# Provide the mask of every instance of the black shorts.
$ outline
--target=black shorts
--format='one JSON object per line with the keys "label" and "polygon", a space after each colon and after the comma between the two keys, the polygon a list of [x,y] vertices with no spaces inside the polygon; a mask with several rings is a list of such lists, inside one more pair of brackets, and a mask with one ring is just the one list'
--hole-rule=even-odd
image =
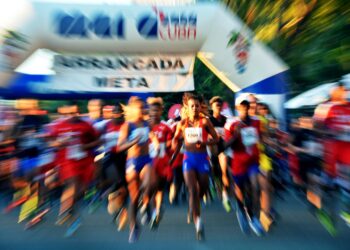
{"label": "black shorts", "polygon": [[102,170],[102,177],[105,179],[112,179],[116,184],[118,188],[122,186],[126,186],[125,172],[126,161],[127,155],[123,152],[121,153],[106,153],[103,159]]}
{"label": "black shorts", "polygon": [[217,144],[218,152],[219,154],[224,152],[225,151],[225,147],[223,146],[225,146],[225,142],[223,138],[221,137],[219,137],[219,142]]}

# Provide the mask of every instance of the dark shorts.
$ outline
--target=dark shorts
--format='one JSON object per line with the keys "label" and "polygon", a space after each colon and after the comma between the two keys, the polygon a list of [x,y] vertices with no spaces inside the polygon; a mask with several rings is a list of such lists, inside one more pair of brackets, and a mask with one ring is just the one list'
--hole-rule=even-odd
{"label": "dark shorts", "polygon": [[112,175],[114,177],[113,180],[117,185],[118,186],[124,186],[126,183],[125,177],[126,171],[126,154],[124,153],[106,153],[103,159],[102,170],[102,178],[106,180],[106,179],[110,179]]}
{"label": "dark shorts", "polygon": [[232,177],[235,184],[241,189],[242,189],[247,182],[249,182],[249,175],[247,174],[244,174],[240,175],[233,175]]}

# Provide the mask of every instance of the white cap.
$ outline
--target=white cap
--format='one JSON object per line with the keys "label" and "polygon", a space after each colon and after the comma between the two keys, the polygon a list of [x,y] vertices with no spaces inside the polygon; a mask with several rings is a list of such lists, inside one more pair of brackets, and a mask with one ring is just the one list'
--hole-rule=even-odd
{"label": "white cap", "polygon": [[239,106],[242,101],[248,101],[248,95],[250,95],[250,93],[243,93],[239,95],[235,100],[235,106]]}

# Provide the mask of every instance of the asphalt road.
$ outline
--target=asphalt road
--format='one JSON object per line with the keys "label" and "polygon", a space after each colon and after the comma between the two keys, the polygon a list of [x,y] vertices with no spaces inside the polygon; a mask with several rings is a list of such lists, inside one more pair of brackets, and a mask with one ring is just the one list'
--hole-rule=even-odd
{"label": "asphalt road", "polygon": [[[88,214],[85,209],[82,216],[83,224],[72,238],[64,238],[65,226],[59,227],[54,225],[57,211],[53,210],[47,215],[45,221],[30,230],[24,231],[24,224],[17,224],[18,210],[6,215],[0,214],[0,250],[23,249],[41,249],[45,250],[58,249],[68,250],[73,249],[150,249],[154,250],[159,249],[239,249],[265,249],[274,250],[289,249],[293,250],[300,249],[350,249],[350,229],[340,221],[337,223],[338,233],[336,237],[332,237],[307,210],[305,205],[293,196],[287,195],[285,201],[278,201],[276,207],[282,218],[269,234],[259,238],[252,234],[248,236],[243,235],[240,230],[234,212],[226,213],[219,202],[213,203],[203,208],[203,216],[206,238],[205,242],[199,242],[195,241],[194,226],[186,224],[186,214],[187,208],[185,204],[174,207],[167,205],[163,219],[157,231],[150,231],[148,227],[143,227],[140,239],[136,244],[128,244],[128,230],[119,233],[103,205],[92,215]],[[1,201],[1,208],[4,208],[4,201]]]}

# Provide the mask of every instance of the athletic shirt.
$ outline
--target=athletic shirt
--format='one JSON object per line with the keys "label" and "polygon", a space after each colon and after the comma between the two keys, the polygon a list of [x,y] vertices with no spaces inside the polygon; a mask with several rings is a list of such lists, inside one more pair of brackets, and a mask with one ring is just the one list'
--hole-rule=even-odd
{"label": "athletic shirt", "polygon": [[225,128],[225,140],[228,141],[235,135],[238,125],[240,128],[240,133],[237,139],[231,146],[234,155],[233,158],[233,174],[239,175],[245,173],[249,166],[253,164],[258,164],[259,160],[259,152],[258,145],[260,138],[260,121],[252,116],[249,124],[245,123],[239,119],[236,119],[226,123]]}
{"label": "athletic shirt", "polygon": [[123,123],[119,124],[117,124],[113,123],[115,122],[109,121],[105,124],[104,134],[103,132],[102,138],[104,141],[104,152],[115,152],[119,137],[120,130]]}
{"label": "athletic shirt", "polygon": [[224,127],[226,123],[227,119],[225,116],[221,115],[221,119],[220,121],[213,116],[210,117],[210,120],[214,127],[216,132],[217,132],[218,136],[223,137],[224,137],[225,133],[224,132]]}
{"label": "athletic shirt", "polygon": [[333,103],[325,103],[327,104],[322,104],[317,107],[313,118],[315,122],[321,124],[326,128],[337,132],[336,139],[340,141],[350,142],[350,103],[345,104]]}
{"label": "athletic shirt", "polygon": [[135,139],[135,138],[139,136],[141,137],[139,142],[137,143],[140,145],[144,145],[142,144],[148,143],[150,131],[148,123],[145,121],[143,121],[143,126],[141,127],[137,127],[136,124],[132,123],[128,123],[129,127],[128,140],[131,141]]}
{"label": "athletic shirt", "polygon": [[328,102],[330,103],[321,104],[316,108],[315,113],[313,118],[315,123],[321,124],[325,129],[336,132],[336,135],[334,139],[329,139],[324,140],[324,146],[325,152],[324,157],[326,172],[333,176],[337,176],[337,164],[340,163],[350,167],[350,103],[343,104],[332,102]]}
{"label": "athletic shirt", "polygon": [[92,125],[85,121],[81,120],[75,123],[73,123],[68,120],[63,120],[55,125],[52,132],[52,135],[60,140],[61,139],[65,141],[68,140],[68,144],[59,154],[60,157],[64,157],[65,160],[72,161],[78,161],[89,158],[93,157],[92,151],[87,150],[82,150],[81,146],[89,143],[96,140],[98,138],[98,134],[92,126]]}
{"label": "athletic shirt", "polygon": [[184,134],[184,138],[185,142],[190,143],[195,143],[199,141],[202,142],[206,142],[207,140],[208,134],[206,130],[207,129],[203,129],[203,119],[205,118],[200,118],[198,127],[191,127],[187,126],[189,125],[188,119],[186,119]]}
{"label": "athletic shirt", "polygon": [[[159,151],[158,158],[163,158],[167,155],[166,148],[166,142],[171,141],[172,137],[172,131],[170,127],[164,122],[163,121],[158,124],[154,126],[153,126],[152,130],[157,138],[159,143]],[[149,145],[149,150],[151,158],[155,158],[157,154],[156,148],[151,141]]]}

